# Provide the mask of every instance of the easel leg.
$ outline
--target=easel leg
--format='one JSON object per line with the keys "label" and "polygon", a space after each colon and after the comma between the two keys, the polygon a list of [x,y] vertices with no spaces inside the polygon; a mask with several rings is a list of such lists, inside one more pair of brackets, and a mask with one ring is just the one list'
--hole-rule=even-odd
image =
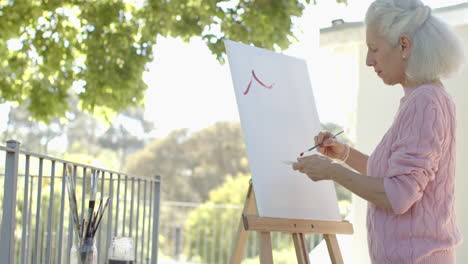
{"label": "easel leg", "polygon": [[260,263],[263,264],[273,264],[272,248],[271,241],[271,233],[269,232],[257,232],[259,236],[260,256]]}
{"label": "easel leg", "polygon": [[[245,229],[243,224],[242,215],[241,217],[235,242],[233,245],[234,246],[233,250],[233,254],[230,259],[230,264],[240,264],[243,258],[248,238],[248,233]],[[243,212],[243,214],[252,214],[257,212],[255,200],[255,196],[253,190],[252,185],[250,182],[245,202]]]}
{"label": "easel leg", "polygon": [[240,264],[243,258],[245,248],[247,243],[248,237],[248,233],[244,228],[242,223],[242,219],[241,218],[240,223],[238,229],[237,236],[236,240],[234,244],[233,255],[232,255],[230,260],[230,264]]}
{"label": "easel leg", "polygon": [[325,234],[324,233],[324,238],[325,238],[330,257],[333,264],[343,264],[343,259],[341,254],[336,236],[337,235]]}
{"label": "easel leg", "polygon": [[292,235],[295,247],[296,254],[298,262],[298,264],[310,264],[310,263],[307,246],[306,245],[304,235],[303,233],[293,233]]}

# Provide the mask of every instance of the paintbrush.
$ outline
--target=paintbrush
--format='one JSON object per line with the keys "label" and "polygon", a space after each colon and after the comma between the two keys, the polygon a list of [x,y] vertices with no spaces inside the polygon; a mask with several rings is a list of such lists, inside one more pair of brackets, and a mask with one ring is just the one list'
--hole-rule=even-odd
{"label": "paintbrush", "polygon": [[[300,154],[301,157],[307,152],[311,151],[320,146],[324,143],[322,142],[318,144],[308,149],[308,150],[301,153]],[[340,132],[329,138],[329,139],[333,139],[337,137],[335,136],[337,136],[344,132],[344,130]]]}
{"label": "paintbrush", "polygon": [[86,226],[86,222],[85,218],[82,218],[82,219],[81,223],[82,222],[81,226],[80,235],[81,239],[84,239],[85,237],[84,233],[85,233]]}
{"label": "paintbrush", "polygon": [[102,202],[103,200],[101,196],[99,203],[99,205],[96,212],[94,213],[93,220],[93,224],[91,234],[92,237],[95,232],[96,228],[96,224],[99,216],[99,212],[101,211],[102,206]]}
{"label": "paintbrush", "polygon": [[101,221],[105,211],[108,205],[110,198],[111,197],[108,197],[104,206],[102,207],[100,212],[98,212],[98,218],[99,218],[96,224],[95,223],[94,231],[92,235],[93,238],[96,232],[99,227]]}
{"label": "paintbrush", "polygon": [[89,237],[91,233],[92,227],[92,220],[95,204],[97,189],[97,179],[96,174],[98,175],[99,171],[96,173],[96,171],[92,171],[90,179],[91,179],[91,190],[90,199],[88,203],[88,219],[86,231],[86,237]]}
{"label": "paintbrush", "polygon": [[72,214],[72,218],[75,226],[74,230],[78,239],[81,240],[80,231],[80,221],[78,216],[77,205],[75,187],[72,176],[72,169],[70,165],[67,165],[67,172],[65,176],[67,184],[67,190],[69,199],[70,209],[70,210]]}

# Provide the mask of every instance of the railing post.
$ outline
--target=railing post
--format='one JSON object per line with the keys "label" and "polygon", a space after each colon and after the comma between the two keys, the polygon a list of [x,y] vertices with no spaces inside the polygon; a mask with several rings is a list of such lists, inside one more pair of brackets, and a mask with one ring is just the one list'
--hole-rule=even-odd
{"label": "railing post", "polygon": [[154,204],[153,217],[152,248],[152,253],[151,264],[157,264],[158,251],[158,247],[159,225],[159,220],[160,198],[160,192],[161,178],[160,176],[156,176],[156,181],[154,195]]}
{"label": "railing post", "polygon": [[16,222],[16,199],[17,189],[18,169],[19,149],[20,143],[10,139],[7,143],[7,147],[16,150],[12,152],[7,151],[6,155],[5,166],[4,192],[3,211],[0,248],[0,256],[2,256],[2,263],[15,263],[15,248],[14,250],[15,242],[14,237]]}

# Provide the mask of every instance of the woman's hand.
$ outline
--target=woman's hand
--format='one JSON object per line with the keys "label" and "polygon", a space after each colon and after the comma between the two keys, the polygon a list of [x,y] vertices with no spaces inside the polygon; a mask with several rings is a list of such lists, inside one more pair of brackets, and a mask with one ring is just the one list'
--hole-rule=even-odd
{"label": "woman's hand", "polygon": [[335,139],[331,138],[333,135],[331,132],[327,131],[323,131],[318,134],[318,135],[314,137],[314,140],[316,145],[321,143],[323,144],[319,147],[317,149],[318,152],[330,158],[337,159],[341,160],[345,156],[346,148],[345,144]]}
{"label": "woman's hand", "polygon": [[366,200],[378,206],[392,210],[392,206],[387,196],[384,186],[384,179],[379,177],[373,177],[360,174],[349,169],[337,163],[335,163],[327,157],[315,154],[315,155],[308,156],[298,159],[297,163],[293,163],[293,169],[306,174],[312,181],[333,180],[347,189]]}
{"label": "woman's hand", "polygon": [[296,163],[293,164],[293,169],[305,174],[313,181],[328,180],[333,180],[334,175],[338,173],[340,169],[345,169],[340,164],[334,163],[330,158],[315,154],[309,156],[298,158]]}

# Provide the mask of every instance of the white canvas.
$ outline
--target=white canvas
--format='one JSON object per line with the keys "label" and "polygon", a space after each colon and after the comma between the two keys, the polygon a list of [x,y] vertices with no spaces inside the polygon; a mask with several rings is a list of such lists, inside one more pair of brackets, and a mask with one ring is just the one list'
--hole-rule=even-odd
{"label": "white canvas", "polygon": [[333,183],[329,181],[313,182],[305,175],[293,170],[291,165],[286,165],[283,161],[296,160],[300,153],[313,145],[313,138],[321,129],[306,64],[304,60],[231,41],[225,41],[226,48],[232,77],[250,166],[258,210],[260,216],[317,220],[340,220],[337,198]]}

